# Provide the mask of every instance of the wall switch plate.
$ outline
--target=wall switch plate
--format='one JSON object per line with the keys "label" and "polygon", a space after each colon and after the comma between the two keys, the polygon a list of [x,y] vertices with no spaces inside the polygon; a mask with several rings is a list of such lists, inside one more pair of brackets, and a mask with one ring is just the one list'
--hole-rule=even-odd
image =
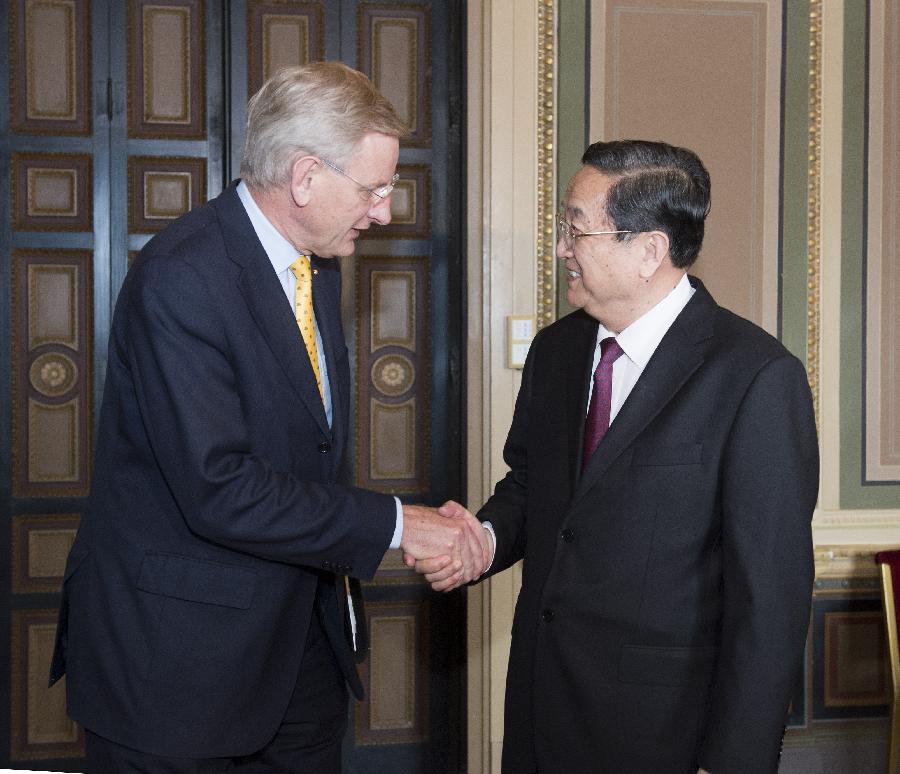
{"label": "wall switch plate", "polygon": [[526,357],[536,330],[536,318],[532,316],[507,316],[507,357],[508,367],[514,369],[520,369],[524,367]]}

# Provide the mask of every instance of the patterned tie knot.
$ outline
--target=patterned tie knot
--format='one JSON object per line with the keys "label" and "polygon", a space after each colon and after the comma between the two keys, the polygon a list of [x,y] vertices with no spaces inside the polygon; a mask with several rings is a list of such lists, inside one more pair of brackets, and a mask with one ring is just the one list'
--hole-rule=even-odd
{"label": "patterned tie knot", "polygon": [[601,342],[601,362],[609,362],[614,363],[623,353],[622,349],[615,338],[616,337],[606,337]]}
{"label": "patterned tie knot", "polygon": [[312,282],[312,273],[309,267],[309,255],[301,255],[291,265],[291,271],[297,279],[297,282]]}

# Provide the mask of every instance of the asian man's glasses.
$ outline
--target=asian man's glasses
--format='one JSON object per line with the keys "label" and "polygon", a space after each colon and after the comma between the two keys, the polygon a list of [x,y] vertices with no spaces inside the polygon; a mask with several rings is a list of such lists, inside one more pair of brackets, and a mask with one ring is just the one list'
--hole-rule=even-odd
{"label": "asian man's glasses", "polygon": [[586,232],[580,231],[572,224],[565,219],[562,213],[558,213],[556,219],[558,236],[562,238],[567,248],[572,249],[577,239],[589,236],[619,234],[636,233],[630,230],[614,230],[592,231]]}

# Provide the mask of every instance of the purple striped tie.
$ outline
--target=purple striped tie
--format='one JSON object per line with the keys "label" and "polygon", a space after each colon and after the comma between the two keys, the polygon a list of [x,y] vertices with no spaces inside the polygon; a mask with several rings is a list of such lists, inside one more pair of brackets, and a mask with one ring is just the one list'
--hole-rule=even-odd
{"label": "purple striped tie", "polygon": [[582,468],[586,467],[588,462],[608,429],[610,423],[613,364],[624,352],[613,337],[607,337],[601,341],[601,358],[594,373],[592,395],[586,421],[583,447]]}

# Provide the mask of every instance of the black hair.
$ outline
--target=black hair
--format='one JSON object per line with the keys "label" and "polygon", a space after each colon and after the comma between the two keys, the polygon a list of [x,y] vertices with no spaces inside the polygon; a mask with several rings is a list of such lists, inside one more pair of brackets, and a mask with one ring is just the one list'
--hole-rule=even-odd
{"label": "black hair", "polygon": [[687,268],[694,263],[702,245],[705,219],[710,209],[710,180],[708,172],[694,151],[660,142],[637,140],[595,142],[587,148],[582,157],[582,162],[615,179],[607,194],[605,209],[609,220],[615,229],[635,232],[664,231],[669,237],[672,262],[676,268]]}

